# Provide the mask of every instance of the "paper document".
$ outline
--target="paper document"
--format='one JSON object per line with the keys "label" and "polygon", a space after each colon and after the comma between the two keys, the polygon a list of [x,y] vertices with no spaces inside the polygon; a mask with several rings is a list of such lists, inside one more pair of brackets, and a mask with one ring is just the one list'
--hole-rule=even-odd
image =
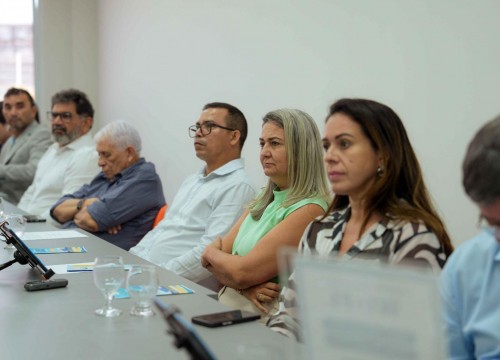
{"label": "paper document", "polygon": [[88,251],[82,246],[76,246],[74,247],[68,247],[46,248],[30,248],[33,253],[36,254],[49,254],[70,253],[85,253]]}
{"label": "paper document", "polygon": [[[49,267],[57,274],[62,274],[82,272],[88,272],[93,271],[94,266],[94,262],[87,262],[85,263],[64,264],[56,265],[47,266]],[[124,267],[125,271],[129,271],[132,266],[131,264],[125,264]]]}
{"label": "paper document", "polygon": [[57,239],[80,238],[88,236],[75,230],[58,230],[56,231],[51,231],[29,232],[25,232],[22,238],[23,241],[32,240],[46,240]]}
{"label": "paper document", "polygon": [[[183,285],[170,285],[166,287],[160,286],[158,287],[157,296],[169,295],[188,294],[193,294],[195,291]],[[117,292],[113,297],[116,299],[121,299],[130,298],[129,291],[125,288],[120,288]]]}
{"label": "paper document", "polygon": [[299,308],[308,356],[310,360],[328,359],[371,360],[424,360],[444,358],[444,342],[440,324],[440,303],[437,291],[437,282],[432,274],[422,273],[399,266],[387,267],[358,262],[329,262],[298,258],[295,262],[296,282]]}

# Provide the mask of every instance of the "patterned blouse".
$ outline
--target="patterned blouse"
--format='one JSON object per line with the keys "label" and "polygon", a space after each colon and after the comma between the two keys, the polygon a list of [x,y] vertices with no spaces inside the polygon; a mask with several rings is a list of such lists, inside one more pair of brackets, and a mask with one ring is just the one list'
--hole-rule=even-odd
{"label": "patterned blouse", "polygon": [[[371,226],[355,244],[342,256],[351,259],[363,259],[393,264],[405,262],[430,267],[435,273],[439,273],[446,261],[447,257],[443,247],[434,233],[422,222],[413,222],[394,220],[384,220]],[[325,257],[336,255],[339,250],[347,222],[351,215],[350,207],[343,210],[334,212],[324,219],[312,222],[305,231],[298,248],[299,254],[304,254]],[[286,287],[283,287],[280,297],[279,311],[270,317],[266,325],[276,331],[290,337],[301,339],[294,280],[294,274],[292,273]]]}

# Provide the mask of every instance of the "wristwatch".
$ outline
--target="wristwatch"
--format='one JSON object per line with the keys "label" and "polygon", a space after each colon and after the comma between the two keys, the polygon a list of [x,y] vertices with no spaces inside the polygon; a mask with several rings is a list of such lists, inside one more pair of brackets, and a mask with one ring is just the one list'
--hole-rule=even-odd
{"label": "wristwatch", "polygon": [[83,197],[82,199],[80,199],[77,203],[76,208],[79,212],[81,210],[85,200]]}

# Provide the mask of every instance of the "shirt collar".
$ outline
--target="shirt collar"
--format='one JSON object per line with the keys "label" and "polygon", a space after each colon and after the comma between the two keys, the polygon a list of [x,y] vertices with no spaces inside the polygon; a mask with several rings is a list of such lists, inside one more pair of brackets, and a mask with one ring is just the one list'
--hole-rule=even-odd
{"label": "shirt collar", "polygon": [[[121,178],[132,172],[138,167],[145,163],[145,159],[144,158],[140,158],[139,161],[128,167],[116,175],[112,182],[111,180],[109,183],[112,184],[116,182]],[[101,172],[101,176],[105,178],[106,178],[104,174],[104,173]]]}
{"label": "shirt collar", "polygon": [[60,151],[64,151],[67,149],[72,150],[76,150],[83,146],[95,146],[95,144],[92,139],[90,132],[88,132],[69,143],[61,147],[56,142],[55,145],[57,146],[57,150]]}
{"label": "shirt collar", "polygon": [[198,175],[202,178],[211,179],[209,178],[215,177],[224,176],[244,167],[244,160],[241,158],[237,159],[232,160],[211,172],[211,173],[205,176],[205,172],[206,166],[199,170]]}

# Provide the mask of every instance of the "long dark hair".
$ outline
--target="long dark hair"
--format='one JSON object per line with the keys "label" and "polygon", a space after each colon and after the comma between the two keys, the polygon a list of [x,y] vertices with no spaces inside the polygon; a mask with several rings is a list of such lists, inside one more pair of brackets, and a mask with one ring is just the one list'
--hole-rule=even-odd
{"label": "long dark hair", "polygon": [[[422,175],[421,168],[401,120],[395,112],[387,106],[371,100],[361,99],[340,99],[330,106],[327,121],[334,113],[342,113],[360,125],[364,133],[372,144],[373,148],[382,154],[382,175],[378,176],[373,186],[366,194],[367,215],[362,226],[364,228],[370,216],[375,212],[396,219],[411,221],[423,221],[436,235],[442,244],[447,255],[453,251],[453,246],[443,223],[433,205]],[[328,212],[345,208],[349,205],[349,198],[345,195],[335,195]]]}

